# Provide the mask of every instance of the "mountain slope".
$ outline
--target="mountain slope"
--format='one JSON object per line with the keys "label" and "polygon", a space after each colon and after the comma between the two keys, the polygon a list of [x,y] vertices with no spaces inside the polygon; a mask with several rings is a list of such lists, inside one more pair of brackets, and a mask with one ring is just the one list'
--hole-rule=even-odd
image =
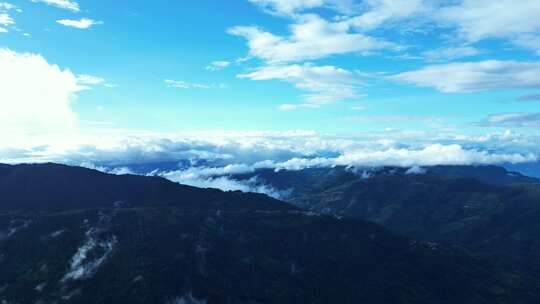
{"label": "mountain slope", "polygon": [[[17,204],[4,200],[0,218],[0,301],[10,303],[322,303],[534,303],[538,292],[525,278],[513,273],[502,273],[490,264],[474,258],[458,250],[431,243],[419,242],[393,234],[377,225],[363,221],[316,215],[293,208],[284,203],[257,195],[185,187],[154,178],[125,176],[115,177],[90,170],[48,164],[44,165],[2,167],[0,197],[6,198],[18,192]],[[125,204],[110,204],[113,199],[128,197]],[[138,196],[128,196],[132,186]],[[49,208],[43,202],[54,202],[54,208]],[[17,185],[17,181],[25,182],[24,186]],[[167,195],[158,193],[165,188]]]}
{"label": "mountain slope", "polygon": [[288,201],[299,207],[319,212],[367,220],[380,224],[394,232],[425,241],[443,242],[464,247],[481,256],[489,257],[509,267],[537,273],[540,269],[540,186],[536,179],[531,179],[518,174],[509,174],[503,168],[485,167],[430,167],[420,174],[413,174],[408,169],[394,168],[385,168],[369,172],[360,171],[356,172],[341,167],[333,168],[275,172],[270,170],[256,172],[259,181],[279,189],[293,188],[292,194]]}
{"label": "mountain slope", "polygon": [[191,295],[202,303],[298,303],[517,303],[528,296],[514,275],[500,276],[495,269],[462,253],[432,244],[417,242],[391,234],[375,225],[353,220],[339,220],[326,216],[320,217],[294,211],[243,211],[239,212],[191,211],[174,207],[87,210],[34,215],[24,214],[0,216],[1,225],[12,225],[12,233],[0,243],[2,258],[0,265],[0,298],[17,303],[55,302],[86,303],[165,303]]}

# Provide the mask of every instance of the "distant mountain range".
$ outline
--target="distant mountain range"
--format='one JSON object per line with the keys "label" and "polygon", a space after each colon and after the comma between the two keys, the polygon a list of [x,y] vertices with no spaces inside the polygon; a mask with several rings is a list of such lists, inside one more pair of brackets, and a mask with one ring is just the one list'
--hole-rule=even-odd
{"label": "distant mountain range", "polygon": [[537,178],[540,178],[540,161],[536,161],[538,162],[533,162],[517,164],[506,164],[503,166],[507,169],[512,171],[516,171],[529,176]]}
{"label": "distant mountain range", "polygon": [[[536,303],[539,294],[535,282],[527,275],[497,267],[488,260],[479,259],[458,248],[397,235],[376,224],[359,219],[349,219],[302,210],[301,205],[317,211],[319,203],[329,208],[328,213],[341,214],[352,209],[329,203],[339,201],[356,204],[355,200],[344,199],[359,189],[370,188],[374,196],[368,208],[352,217],[362,218],[369,214],[380,214],[383,219],[397,219],[396,212],[404,212],[408,209],[401,205],[379,212],[378,202],[395,192],[396,197],[409,193],[404,188],[412,188],[405,201],[418,204],[418,210],[425,218],[424,205],[436,204],[439,200],[431,200],[431,185],[435,183],[452,194],[475,190],[476,196],[466,196],[475,210],[474,202],[492,199],[491,189],[500,189],[504,199],[507,186],[493,186],[469,179],[462,182],[448,183],[442,177],[430,183],[431,175],[401,176],[402,172],[379,172],[376,177],[364,180],[342,168],[260,174],[277,185],[295,187],[294,206],[262,195],[195,188],[176,184],[158,177],[114,176],[87,169],[52,164],[34,165],[0,166],[0,303],[318,303]],[[534,204],[521,197],[522,209]],[[421,223],[411,221],[411,227],[422,227]],[[497,213],[501,200],[491,208]],[[519,196],[522,188],[515,188],[513,194]],[[379,220],[385,225],[394,221]],[[521,239],[533,237],[521,234]],[[403,185],[407,179],[416,180]]]}

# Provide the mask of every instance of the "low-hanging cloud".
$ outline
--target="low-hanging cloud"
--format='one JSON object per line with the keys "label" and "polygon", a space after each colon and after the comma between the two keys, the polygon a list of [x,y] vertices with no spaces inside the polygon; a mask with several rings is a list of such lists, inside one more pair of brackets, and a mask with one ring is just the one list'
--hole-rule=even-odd
{"label": "low-hanging cloud", "polygon": [[160,175],[173,181],[195,186],[264,193],[279,198],[284,198],[287,194],[268,187],[256,180],[238,180],[232,177],[242,174],[254,174],[261,169],[284,170],[297,170],[340,166],[361,168],[366,167],[397,166],[406,168],[439,165],[478,165],[532,162],[538,160],[540,138],[508,131],[478,135],[469,135],[408,132],[400,131],[371,132],[351,137],[325,135],[310,131],[266,132],[199,132],[179,134],[168,134],[104,130],[93,134],[81,133],[69,140],[63,137],[57,141],[45,137],[42,142],[34,138],[35,146],[15,149],[7,143],[0,144],[0,162],[16,163],[25,162],[44,162],[49,161],[83,166],[115,174],[127,174]]}

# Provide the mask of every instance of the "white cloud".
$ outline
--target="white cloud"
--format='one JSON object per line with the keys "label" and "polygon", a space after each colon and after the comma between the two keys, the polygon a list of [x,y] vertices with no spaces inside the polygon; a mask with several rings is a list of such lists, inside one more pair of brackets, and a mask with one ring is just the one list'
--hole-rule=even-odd
{"label": "white cloud", "polygon": [[69,0],[32,0],[32,2],[39,2],[44,3],[48,5],[57,7],[63,9],[69,10],[75,12],[79,12],[80,8],[79,4],[75,1]]}
{"label": "white cloud", "polygon": [[116,85],[108,83],[107,80],[101,77],[90,75],[84,74],[81,74],[77,75],[77,81],[83,89],[89,89],[92,87],[97,86],[101,86],[110,87],[108,88],[116,87]]}
{"label": "white cloud", "polygon": [[453,63],[427,66],[419,70],[407,72],[391,76],[391,79],[409,83],[423,87],[431,87],[446,93],[459,93],[476,92],[492,90],[511,89],[523,89],[540,88],[540,62],[497,61],[495,60],[460,63]]}
{"label": "white cloud", "polygon": [[337,11],[341,13],[347,14],[354,10],[355,5],[353,0],[248,0],[251,2],[258,5],[262,8],[271,13],[279,15],[291,15],[305,10],[323,7]]}
{"label": "white cloud", "polygon": [[352,106],[350,109],[354,111],[365,111],[363,110],[367,109],[367,107],[363,105],[354,105],[356,106]]}
{"label": "white cloud", "polygon": [[456,27],[460,37],[470,42],[475,42],[486,39],[493,38],[498,38],[509,39],[520,44],[519,42],[524,35],[536,35],[540,29],[540,1],[533,0],[529,1],[501,0],[496,1],[488,0],[463,0],[457,4],[442,8],[437,12],[436,17],[439,21]]}
{"label": "white cloud", "polygon": [[455,144],[451,145],[431,144],[423,147],[415,148],[358,149],[342,151],[340,155],[335,157],[296,157],[283,161],[269,160],[248,164],[230,164],[220,167],[196,166],[178,170],[162,172],[157,174],[174,181],[194,186],[219,188],[223,190],[239,190],[247,192],[258,192],[267,194],[277,198],[286,198],[289,193],[288,191],[280,192],[259,182],[256,177],[246,181],[240,181],[233,178],[233,175],[253,173],[260,169],[289,170],[300,170],[308,168],[319,168],[339,166],[362,168],[369,167],[396,166],[408,168],[406,174],[422,174],[427,171],[421,166],[448,165],[473,165],[511,163],[519,163],[538,160],[531,154],[527,155],[506,153],[493,153],[472,149],[465,149],[461,146]]}
{"label": "white cloud", "polygon": [[[135,173],[163,176],[171,180],[195,186],[266,193],[282,199],[288,194],[265,186],[256,180],[238,181],[230,176],[238,174],[252,173],[259,169],[296,170],[313,167],[352,166],[360,168],[385,166],[420,167],[435,165],[461,165],[515,163],[535,161],[540,153],[540,137],[525,136],[508,131],[475,136],[466,135],[446,135],[425,133],[391,132],[369,132],[353,137],[323,135],[310,131],[264,132],[225,132],[221,131],[163,134],[138,131],[108,129],[101,132],[73,134],[73,137],[45,138],[32,138],[33,147],[13,149],[1,147],[13,144],[11,140],[0,142],[0,162],[40,162],[51,161],[84,166],[115,174]],[[138,170],[136,165],[144,165],[145,171]],[[165,163],[174,164],[161,166]]]}
{"label": "white cloud", "polygon": [[428,7],[424,2],[424,0],[365,0],[364,5],[368,7],[367,11],[362,14],[348,20],[344,21],[361,30],[366,31],[375,29],[381,26],[390,24],[396,21],[400,21],[407,18],[410,18],[420,13],[428,11]]}
{"label": "white cloud", "polygon": [[221,70],[228,67],[231,63],[228,61],[214,61],[204,68],[207,70],[212,71],[216,71]]}
{"label": "white cloud", "polygon": [[517,45],[518,46],[529,49],[535,50],[537,55],[540,55],[540,35],[535,35],[529,34],[531,35],[521,35],[513,39],[513,43]]}
{"label": "white cloud", "polygon": [[518,112],[516,113],[504,113],[491,115],[487,117],[485,121],[481,123],[481,125],[499,127],[527,127],[536,128],[540,127],[540,113],[538,112],[530,113],[532,112]]}
{"label": "white cloud", "polygon": [[0,10],[8,10],[17,9],[17,6],[14,5],[10,3],[6,2],[0,2]]}
{"label": "white cloud", "polygon": [[6,28],[0,27],[0,33],[7,33],[8,31]]}
{"label": "white cloud", "polygon": [[279,105],[278,109],[285,112],[298,110],[299,109],[312,109],[317,108],[321,105],[312,104],[308,103],[295,104],[291,104],[285,103],[287,104],[283,104]]}
{"label": "white cloud", "polygon": [[422,52],[422,56],[427,60],[432,61],[450,61],[461,58],[475,56],[481,54],[480,50],[474,47],[468,46],[462,46],[458,47],[447,47],[439,48]]}
{"label": "white cloud", "polygon": [[488,164],[499,163],[517,163],[530,161],[534,161],[538,158],[532,155],[512,154],[501,153],[497,154],[472,149],[468,150],[459,145],[452,145],[433,144],[417,149],[403,148],[394,148],[376,151],[372,150],[347,151],[335,158],[324,158],[320,157],[316,158],[306,159],[295,158],[276,165],[278,169],[298,170],[308,167],[324,167],[340,165],[341,166],[394,166],[407,167],[418,166],[451,165]]}
{"label": "white cloud", "polygon": [[[294,21],[293,27],[304,24],[306,16],[312,16],[310,10],[324,8],[333,10],[336,14],[330,14],[332,22],[326,21],[326,26],[317,25],[327,32],[334,31],[329,35],[358,34],[378,29],[382,27],[395,29],[400,33],[405,33],[410,31],[426,33],[435,27],[453,32],[462,42],[473,43],[494,38],[509,41],[517,46],[533,50],[540,54],[540,2],[531,0],[527,1],[503,0],[496,1],[486,0],[433,1],[421,0],[368,0],[360,1],[318,0],[249,0],[272,14],[290,16]],[[269,61],[300,61],[304,52],[295,42],[301,42],[300,38],[295,40],[294,32],[288,37],[273,35],[255,27],[232,28],[231,33],[246,37],[250,46],[250,55]],[[329,52],[323,48],[320,55],[306,53],[305,59],[313,60],[335,54],[383,49],[400,49],[395,45],[377,46],[375,42],[371,47],[360,47],[346,51],[342,50]],[[271,50],[263,50],[274,44],[285,45],[289,48],[295,48],[298,55],[294,56],[280,49],[273,52],[286,53],[282,56],[273,55]],[[457,54],[448,49],[450,57],[460,58],[465,50],[461,49]],[[335,40],[333,45],[339,48],[338,40],[346,46],[345,36]],[[322,46],[304,40],[304,42],[319,48]],[[316,37],[324,37],[322,30]],[[470,49],[464,53],[470,57]],[[350,33],[354,29],[358,33]],[[353,45],[361,45],[354,41]],[[321,45],[327,46],[326,42]]]}
{"label": "white cloud", "polygon": [[15,23],[15,21],[6,13],[0,13],[0,25],[7,26],[14,25]]}
{"label": "white cloud", "polygon": [[65,26],[71,27],[79,29],[87,29],[93,26],[103,24],[103,22],[102,21],[98,21],[91,19],[85,18],[83,18],[79,20],[65,19],[57,20],[56,22]]}
{"label": "white cloud", "polygon": [[438,12],[438,17],[445,21],[456,24],[460,35],[467,40],[473,42],[488,38],[504,38],[513,37],[517,35],[533,33],[540,29],[540,1],[525,1],[503,0],[494,1],[488,0],[465,0],[456,5],[443,8]]}
{"label": "white cloud", "polygon": [[290,27],[290,35],[286,37],[276,35],[253,26],[237,26],[228,30],[228,34],[244,37],[248,42],[250,56],[259,58],[269,63],[279,63],[319,59],[334,55],[350,53],[366,53],[379,50],[395,50],[401,48],[397,45],[390,42],[350,31],[350,25],[342,22],[330,22],[314,14],[298,16]]}
{"label": "white cloud", "polygon": [[226,173],[217,172],[213,174],[204,173],[205,170],[220,171],[219,168],[192,167],[185,170],[178,170],[159,173],[159,175],[172,181],[191,186],[203,188],[213,188],[220,189],[224,191],[237,191],[262,193],[278,199],[285,199],[289,193],[286,191],[279,191],[269,186],[259,183],[256,177],[242,181],[233,179],[225,175],[228,174],[238,174],[245,173],[252,170],[246,169],[241,171]]}
{"label": "white cloud", "polygon": [[206,84],[194,83],[178,80],[173,80],[167,79],[164,81],[167,86],[171,88],[186,89],[223,89],[227,87],[225,84]]}
{"label": "white cloud", "polygon": [[2,88],[0,92],[0,133],[5,135],[10,133],[14,130],[40,133],[52,130],[62,130],[72,128],[76,120],[76,116],[71,109],[71,105],[76,93],[83,89],[78,83],[77,78],[71,71],[62,69],[56,65],[50,64],[41,55],[25,53],[17,53],[7,49],[0,49],[0,84]]}
{"label": "white cloud", "polygon": [[406,171],[405,174],[408,175],[415,175],[424,174],[428,171],[427,170],[421,167],[416,165],[417,166],[413,166]]}
{"label": "white cloud", "polygon": [[437,119],[436,117],[426,116],[397,115],[354,115],[350,116],[344,117],[344,120],[356,122],[371,123],[391,123],[411,121],[422,121],[431,122]]}
{"label": "white cloud", "polygon": [[293,110],[299,108],[310,108],[317,107],[341,100],[361,98],[357,92],[358,86],[362,83],[355,74],[343,69],[332,66],[315,66],[311,64],[304,64],[302,65],[272,65],[260,68],[251,73],[238,75],[238,77],[261,81],[262,80],[281,80],[293,84],[297,89],[308,92],[302,96],[304,103],[299,105],[287,104],[282,105],[279,109],[286,110]]}

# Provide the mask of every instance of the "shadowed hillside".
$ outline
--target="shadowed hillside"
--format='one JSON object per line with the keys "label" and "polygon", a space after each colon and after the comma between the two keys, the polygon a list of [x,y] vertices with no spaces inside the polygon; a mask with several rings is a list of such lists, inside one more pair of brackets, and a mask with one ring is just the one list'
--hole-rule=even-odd
{"label": "shadowed hillside", "polygon": [[[11,303],[339,303],[533,303],[536,291],[527,280],[514,273],[499,271],[490,264],[472,257],[461,251],[432,243],[416,241],[390,233],[377,225],[362,221],[317,215],[290,207],[286,204],[260,195],[232,193],[181,186],[156,178],[106,175],[92,170],[47,164],[42,165],[2,167],[0,194],[17,201],[3,200],[0,216],[0,300]],[[120,198],[126,203],[110,204]],[[54,208],[48,208],[47,203],[55,203]],[[138,195],[130,195],[130,188]]]}

